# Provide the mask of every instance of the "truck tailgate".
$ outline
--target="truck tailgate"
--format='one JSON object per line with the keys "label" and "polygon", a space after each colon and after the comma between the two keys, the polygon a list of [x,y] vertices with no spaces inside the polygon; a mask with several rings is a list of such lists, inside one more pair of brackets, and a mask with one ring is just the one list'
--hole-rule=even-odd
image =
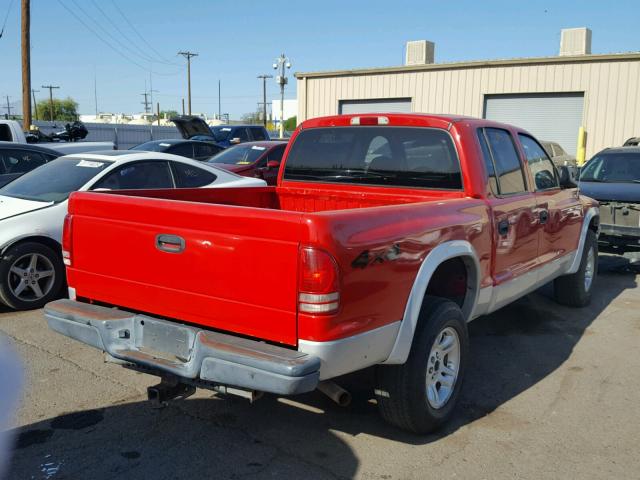
{"label": "truck tailgate", "polygon": [[296,311],[298,248],[302,233],[301,214],[293,212],[95,193],[76,193],[71,198],[68,211],[72,216],[72,258],[68,273],[69,285],[76,288],[76,296],[140,311],[295,346],[297,340]]}

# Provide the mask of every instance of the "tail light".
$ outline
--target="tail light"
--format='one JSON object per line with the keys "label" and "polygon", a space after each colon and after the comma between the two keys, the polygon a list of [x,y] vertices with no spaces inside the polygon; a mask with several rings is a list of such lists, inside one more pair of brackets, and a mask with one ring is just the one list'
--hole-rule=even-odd
{"label": "tail light", "polygon": [[298,308],[300,312],[312,314],[333,314],[339,309],[339,271],[336,261],[331,255],[324,251],[310,247],[302,247],[300,251],[299,263],[300,267],[299,286],[298,284],[299,299]]}
{"label": "tail light", "polygon": [[63,263],[68,266],[71,266],[72,240],[72,229],[73,217],[71,214],[67,214],[64,220],[62,242],[62,249]]}

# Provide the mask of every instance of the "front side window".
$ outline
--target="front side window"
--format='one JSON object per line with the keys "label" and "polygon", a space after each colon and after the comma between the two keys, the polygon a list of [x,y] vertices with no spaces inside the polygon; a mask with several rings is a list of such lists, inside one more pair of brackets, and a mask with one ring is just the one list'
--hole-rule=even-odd
{"label": "front side window", "polygon": [[495,128],[484,128],[486,139],[493,158],[501,195],[508,195],[525,192],[527,190],[521,163],[512,138],[510,133],[506,130]]}
{"label": "front side window", "polygon": [[559,182],[557,173],[553,163],[549,158],[547,154],[537,141],[528,135],[518,134],[521,143],[524,150],[527,161],[535,182],[536,190],[545,190],[555,188],[559,188]]}
{"label": "front side window", "polygon": [[432,128],[359,126],[315,128],[304,130],[298,135],[288,154],[284,178],[288,180],[314,181],[444,189],[462,189],[462,178],[457,154],[450,135],[445,130]]}
{"label": "front side window", "polygon": [[126,164],[119,168],[108,174],[94,185],[92,189],[97,189],[101,188],[113,190],[126,189],[163,189],[174,188],[173,180],[167,161],[143,161]]}

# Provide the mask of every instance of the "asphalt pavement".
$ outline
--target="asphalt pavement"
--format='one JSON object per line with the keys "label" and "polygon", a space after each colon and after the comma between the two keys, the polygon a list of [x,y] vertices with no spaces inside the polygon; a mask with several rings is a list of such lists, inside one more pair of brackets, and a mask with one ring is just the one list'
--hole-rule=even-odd
{"label": "asphalt pavement", "polygon": [[205,390],[162,409],[153,409],[146,401],[146,390],[156,379],[103,361],[102,353],[49,331],[40,310],[16,313],[0,307],[0,332],[8,335],[21,355],[26,375],[26,387],[15,423],[16,442],[9,474],[9,479],[235,479],[248,478],[477,479],[640,478],[640,255],[622,257],[602,255],[593,304],[580,310],[555,305],[548,286],[493,314],[470,323],[471,357],[461,400],[452,421],[440,432],[426,436],[409,435],[384,424],[377,414],[370,370],[342,378],[338,382],[353,393],[353,404],[342,409],[318,392],[289,399],[267,395],[253,404],[244,399],[221,396]]}

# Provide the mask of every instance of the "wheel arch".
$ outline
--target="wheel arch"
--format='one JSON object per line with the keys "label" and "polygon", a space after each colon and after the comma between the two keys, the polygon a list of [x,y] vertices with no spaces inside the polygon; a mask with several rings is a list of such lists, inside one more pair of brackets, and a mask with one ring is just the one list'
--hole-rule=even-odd
{"label": "wheel arch", "polygon": [[477,255],[474,248],[469,242],[462,240],[455,240],[442,243],[433,249],[426,257],[422,263],[415,279],[406,305],[404,314],[394,345],[389,356],[383,363],[388,364],[402,364],[406,362],[411,348],[423,301],[432,279],[440,267],[452,260],[462,261],[466,270],[466,292],[461,308],[465,319],[469,321],[476,305],[480,289],[480,283],[481,271]]}
{"label": "wheel arch", "polygon": [[586,211],[581,229],[578,247],[575,252],[575,255],[570,267],[565,274],[573,274],[577,272],[580,266],[581,261],[588,230],[594,231],[598,236],[600,227],[599,222],[599,207],[593,206]]}
{"label": "wheel arch", "polygon": [[56,240],[48,236],[44,235],[30,235],[16,238],[7,243],[0,248],[0,256],[4,256],[7,251],[11,248],[19,244],[27,242],[34,242],[43,244],[49,247],[61,258],[62,258],[61,250],[62,248],[61,244]]}

